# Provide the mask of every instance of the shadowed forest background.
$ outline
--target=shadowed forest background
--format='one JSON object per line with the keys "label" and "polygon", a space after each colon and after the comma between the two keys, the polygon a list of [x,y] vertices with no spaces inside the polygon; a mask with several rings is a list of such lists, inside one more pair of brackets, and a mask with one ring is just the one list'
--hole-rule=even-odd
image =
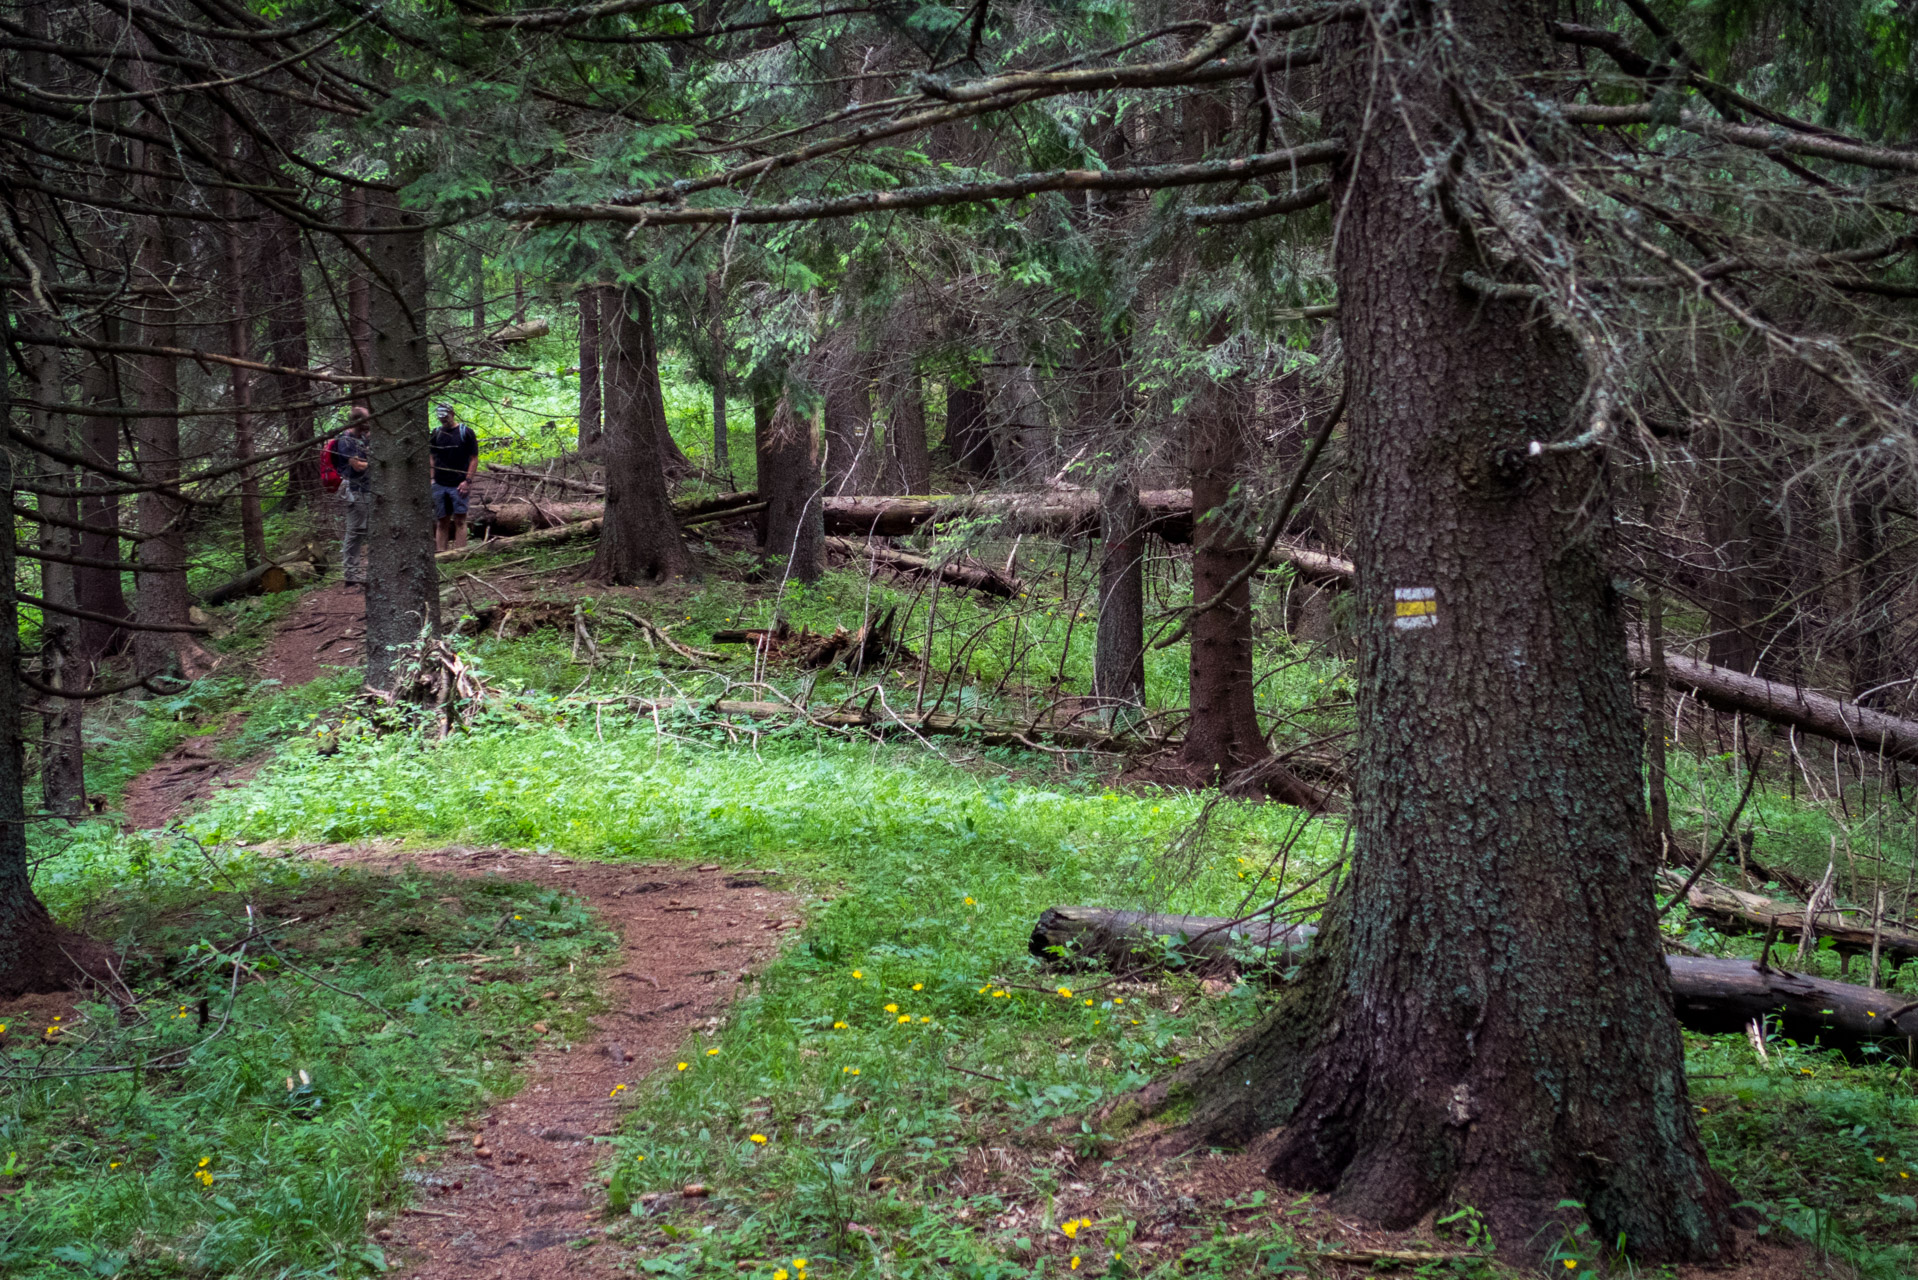
{"label": "shadowed forest background", "polygon": [[[1176,4],[358,3],[353,0],[7,0],[0,13],[8,597],[0,665],[0,1273],[28,1277],[585,1276],[926,1277],[1604,1274],[1900,1278],[1918,1271],[1918,774],[1918,327],[1918,86],[1908,0]],[[479,437],[469,546],[435,554],[428,432],[441,404]],[[371,414],[368,581],[344,585],[332,444],[356,407]]]}

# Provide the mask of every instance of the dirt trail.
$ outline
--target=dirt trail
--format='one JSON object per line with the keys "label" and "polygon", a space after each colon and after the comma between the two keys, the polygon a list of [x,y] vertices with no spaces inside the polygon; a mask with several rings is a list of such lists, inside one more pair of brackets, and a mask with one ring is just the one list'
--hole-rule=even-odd
{"label": "dirt trail", "polygon": [[[356,665],[363,661],[364,594],[337,584],[309,591],[277,631],[256,667],[258,678],[279,680],[284,688],[304,684],[321,675],[322,667]],[[256,772],[260,762],[222,760],[217,753],[220,742],[238,731],[243,721],[235,716],[215,734],[194,736],[178,745],[127,785],[121,805],[127,830],[145,830],[166,826],[188,803],[210,797],[219,788],[245,781]]]}
{"label": "dirt trail", "polygon": [[604,1189],[594,1177],[605,1152],[594,1140],[615,1133],[627,1092],[614,1090],[670,1065],[688,1033],[715,1026],[738,985],[774,954],[785,931],[799,927],[787,896],[765,888],[753,874],[724,874],[719,868],[586,863],[503,849],[448,848],[429,852],[404,852],[377,844],[293,846],[284,853],[390,872],[414,865],[424,871],[473,877],[498,876],[563,889],[583,898],[623,938],[603,994],[612,1007],[596,1017],[587,1043],[542,1048],[523,1064],[528,1083],[514,1099],[494,1108],[469,1130],[451,1136],[444,1161],[413,1166],[417,1200],[375,1235],[392,1260],[420,1280],[546,1280],[550,1277],[625,1277],[605,1239]]}

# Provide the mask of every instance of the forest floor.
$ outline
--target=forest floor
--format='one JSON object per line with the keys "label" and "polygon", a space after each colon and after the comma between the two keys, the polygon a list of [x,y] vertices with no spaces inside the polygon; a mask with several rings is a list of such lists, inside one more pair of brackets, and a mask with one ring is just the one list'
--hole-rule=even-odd
{"label": "forest floor", "polygon": [[[535,720],[436,748],[414,765],[385,753],[295,768],[266,802],[285,817],[288,834],[229,825],[264,867],[328,864],[397,885],[511,883],[575,901],[617,939],[604,959],[529,993],[510,1022],[516,1084],[404,1147],[406,1192],[375,1197],[365,1220],[380,1262],[433,1280],[738,1271],[760,1277],[790,1265],[778,1248],[804,1247],[815,1268],[1002,1278],[1080,1274],[1503,1275],[1434,1222],[1396,1234],[1343,1221],[1325,1199],[1277,1193],[1265,1177],[1257,1150],[1141,1161],[1077,1124],[1121,1071],[1161,1072],[1235,1024],[1224,1011],[1244,1003],[1173,979],[1126,989],[1124,1000],[1061,999],[995,976],[1021,945],[1034,905],[1077,899],[1134,855],[1117,833],[1162,848],[1176,826],[1171,795],[1087,795],[1112,813],[1072,837],[1072,820],[1013,794],[1016,772],[954,791],[871,747],[870,775],[849,763],[868,749],[745,758],[661,774],[660,740],[687,742],[707,727],[682,722],[642,743],[597,710],[583,720],[584,742]],[[227,804],[264,763],[269,715],[228,712],[185,739],[127,785],[123,808],[129,830],[157,829],[187,811]],[[337,585],[310,590],[278,618],[252,670],[291,693],[361,661],[363,601]],[[1663,1269],[1653,1275],[1753,1280],[1857,1274],[1837,1258],[1786,1233],[1747,1237],[1729,1269]],[[519,961],[422,939],[418,960],[456,998]],[[863,793],[866,778],[883,776],[927,810],[929,824],[888,835],[873,825],[906,807]],[[651,787],[641,805],[683,815],[671,843],[607,821]],[[320,840],[291,833],[370,807],[376,824]],[[820,874],[812,847],[883,849]],[[1078,847],[1099,851],[1092,878],[1057,860]],[[733,996],[753,992],[747,1026],[728,1015]],[[487,652],[497,671],[524,658],[495,644]],[[781,827],[782,803],[818,827]],[[779,878],[730,866],[780,866]]]}

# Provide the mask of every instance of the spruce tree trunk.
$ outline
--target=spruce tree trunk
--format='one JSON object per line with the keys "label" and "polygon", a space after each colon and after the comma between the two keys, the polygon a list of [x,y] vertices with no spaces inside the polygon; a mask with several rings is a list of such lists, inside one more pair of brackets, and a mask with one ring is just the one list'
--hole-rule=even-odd
{"label": "spruce tree trunk", "polygon": [[[777,407],[777,396],[762,382],[754,385],[752,399],[754,423],[754,486],[760,493],[766,492],[773,474],[773,451],[771,437],[771,427]],[[755,517],[756,543],[763,554],[768,537],[768,518],[766,509],[762,509]]]}
{"label": "spruce tree trunk", "polygon": [[[62,989],[74,975],[72,965],[61,951],[62,935],[34,893],[27,857],[23,781],[22,687],[16,674],[19,657],[17,609],[11,592],[0,593],[0,999],[11,999],[24,993]],[[13,344],[0,344],[0,420],[13,421],[11,394]],[[15,582],[15,546],[12,526],[0,536],[0,581]],[[0,448],[0,489],[14,498],[13,454]]]}
{"label": "spruce tree trunk", "polygon": [[578,427],[578,447],[582,453],[595,453],[600,448],[604,429],[602,362],[602,287],[588,283],[577,288],[576,295],[580,315],[579,344],[580,413]]}
{"label": "spruce tree trunk", "polygon": [[810,364],[819,371],[823,401],[823,444],[825,456],[821,468],[825,492],[832,495],[868,492],[867,481],[875,470],[872,443],[873,406],[871,397],[872,365],[870,354],[859,349],[856,331],[844,325],[828,335]]}
{"label": "spruce tree trunk", "polygon": [[[104,491],[117,482],[85,468],[79,472],[81,521],[95,531],[82,532],[77,545],[81,556],[98,559],[119,559],[123,553],[122,541],[114,532],[120,523],[121,499]],[[120,570],[89,566],[75,566],[75,595],[80,609],[109,617],[131,618]],[[117,469],[120,464],[120,418],[88,416],[80,418],[77,435],[81,455],[105,469]],[[106,353],[94,353],[83,366],[81,377],[83,402],[105,408],[121,407],[117,360]],[[122,651],[130,634],[107,623],[84,620],[79,623],[78,652],[89,664]],[[117,337],[117,322],[103,318],[101,333],[108,342]]]}
{"label": "spruce tree trunk", "polygon": [[[927,437],[924,381],[910,348],[902,344],[890,349],[881,371],[881,384],[887,416],[886,443],[892,480],[896,493],[923,494],[931,491],[931,466]],[[910,320],[910,311],[895,312],[898,322],[902,324]]]}
{"label": "spruce tree trunk", "polygon": [[947,383],[945,441],[948,454],[955,466],[968,474],[989,479],[995,475],[995,447],[988,420],[986,395],[979,385],[961,386]]}
{"label": "spruce tree trunk", "polygon": [[726,338],[725,291],[721,272],[715,271],[708,274],[706,300],[709,355],[709,370],[711,375],[714,472],[729,487],[732,481],[728,424],[728,344]]}
{"label": "spruce tree trunk", "polygon": [[[306,253],[297,228],[287,219],[272,217],[269,221],[263,276],[268,295],[266,338],[273,364],[300,370],[310,365],[310,354],[305,282],[302,265]],[[283,420],[288,446],[311,444],[315,436],[314,385],[294,375],[275,375],[274,395],[286,407]],[[287,490],[282,506],[289,509],[301,502],[316,503],[322,495],[318,449],[306,448],[290,455],[287,465]]]}
{"label": "spruce tree trunk", "polygon": [[[1338,1212],[1403,1228],[1442,1204],[1476,1207],[1515,1262],[1534,1262],[1567,1224],[1589,1219],[1595,1239],[1651,1261],[1719,1260],[1730,1243],[1731,1191],[1706,1163],[1687,1098],[1682,1046],[1653,914],[1655,861],[1643,806],[1638,716],[1632,703],[1619,602],[1610,584],[1600,459],[1585,453],[1527,456],[1526,441],[1569,437],[1584,378],[1573,342],[1523,301],[1483,301],[1457,284],[1462,270],[1496,270],[1471,258],[1419,181],[1435,169],[1418,142],[1470,137],[1456,109],[1474,93],[1509,98],[1510,80],[1554,66],[1543,0],[1465,0],[1442,11],[1406,11],[1402,28],[1328,27],[1328,130],[1366,140],[1335,178],[1340,227],[1335,268],[1349,381],[1350,442],[1357,480],[1358,749],[1354,772],[1351,874],[1300,1003],[1208,1070],[1208,1100],[1245,1127],[1284,1123],[1269,1170],[1286,1187],[1331,1191]],[[1375,110],[1379,59],[1397,69],[1392,110]],[[1476,84],[1445,83],[1436,66]]]}
{"label": "spruce tree trunk", "polygon": [[[145,539],[138,544],[137,619],[144,623],[178,626],[187,624],[190,599],[186,581],[185,505],[157,488],[140,492],[136,501],[137,524]],[[152,355],[134,357],[135,396],[142,416],[133,422],[134,460],[143,479],[150,483],[175,483],[181,474],[178,369],[174,357]],[[181,674],[181,656],[188,643],[182,631],[134,631],[134,646],[138,672]],[[172,268],[164,228],[152,219],[144,229],[138,253],[141,283],[160,289],[168,279]],[[142,301],[141,343],[154,346],[176,346],[171,302],[151,293]]]}
{"label": "spruce tree trunk", "polygon": [[[251,358],[251,318],[249,279],[238,193],[228,188],[221,195],[222,212],[228,220],[223,228],[226,256],[227,341],[230,354],[240,359]],[[246,466],[239,472],[238,495],[243,564],[248,569],[265,561],[264,526],[258,479],[252,467]],[[233,416],[235,459],[244,464],[254,456],[251,373],[237,366],[229,370]],[[221,151],[230,149],[230,124],[222,116]],[[243,155],[240,168],[248,168]]]}
{"label": "spruce tree trunk", "polygon": [[1142,704],[1145,686],[1143,562],[1146,544],[1144,512],[1139,501],[1136,481],[1128,472],[1111,477],[1101,494],[1101,553],[1093,696],[1101,702],[1134,706]]}
{"label": "spruce tree trunk", "polygon": [[[370,373],[374,363],[371,309],[371,283],[366,264],[360,255],[372,253],[367,237],[346,237],[345,249],[347,313],[345,323],[350,368],[354,374],[364,376]],[[341,224],[351,227],[367,226],[367,190],[359,187],[347,187],[342,195]],[[368,397],[358,396],[360,403],[371,403]]]}
{"label": "spruce tree trunk", "polygon": [[[1196,616],[1190,626],[1190,717],[1185,734],[1183,759],[1201,785],[1223,785],[1269,755],[1257,718],[1255,701],[1253,623],[1249,580],[1236,586],[1217,607]],[[1251,391],[1239,377],[1214,384],[1199,396],[1188,421],[1193,516],[1192,589],[1194,603],[1211,600],[1249,563],[1256,549],[1256,535],[1250,528],[1251,515],[1236,491],[1247,477],[1246,456],[1251,426]]]}
{"label": "spruce tree trunk", "polygon": [[687,572],[691,563],[672,510],[658,437],[666,433],[662,401],[658,396],[657,352],[653,345],[652,298],[642,286],[628,284],[612,305],[601,310],[601,332],[609,413],[602,446],[606,472],[606,497],[602,532],[590,572],[593,578],[622,585],[665,579]]}
{"label": "spruce tree trunk", "polygon": [[824,528],[821,473],[819,412],[795,408],[793,391],[788,389],[779,399],[768,423],[759,492],[766,504],[763,554],[766,576],[806,582],[817,581],[823,570]]}
{"label": "spruce tree trunk", "polygon": [[[374,417],[369,440],[370,511],[366,599],[366,683],[373,688],[389,689],[405,649],[439,630],[439,582],[435,561],[430,483],[428,391],[416,383],[368,397]],[[365,236],[369,255],[379,270],[368,291],[371,363],[381,377],[418,380],[430,373],[425,236],[418,217],[399,209],[395,195],[383,193],[368,201],[371,226],[407,228],[402,232]]]}

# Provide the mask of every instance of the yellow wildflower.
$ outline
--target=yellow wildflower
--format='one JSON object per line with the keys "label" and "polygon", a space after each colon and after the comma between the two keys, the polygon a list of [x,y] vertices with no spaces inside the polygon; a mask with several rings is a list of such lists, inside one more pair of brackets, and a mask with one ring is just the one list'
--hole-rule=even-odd
{"label": "yellow wildflower", "polygon": [[905,1024],[911,1022],[911,1015],[902,1014],[897,1017],[897,1024]]}
{"label": "yellow wildflower", "polygon": [[884,1011],[888,1013],[898,1013],[898,1007],[896,1003],[889,1003],[884,1006]]}
{"label": "yellow wildflower", "polygon": [[711,1048],[706,1051],[706,1056],[715,1056],[719,1054],[720,1050],[717,1048]]}
{"label": "yellow wildflower", "polygon": [[862,971],[858,969],[854,969],[852,972],[852,976],[855,980],[859,980],[863,979],[863,975]]}
{"label": "yellow wildflower", "polygon": [[923,990],[924,986],[923,982],[912,984],[911,990],[918,992]]}
{"label": "yellow wildflower", "polygon": [[1081,1259],[1077,1254],[1071,1257],[1069,1269],[1075,1271],[1079,1268]]}
{"label": "yellow wildflower", "polygon": [[766,1136],[758,1133],[750,1134],[749,1140],[754,1143],[760,1145],[764,1145],[768,1140]]}
{"label": "yellow wildflower", "polygon": [[609,1094],[609,1097],[615,1097],[621,1092],[626,1090],[628,1086],[623,1083],[615,1085]]}
{"label": "yellow wildflower", "polygon": [[688,1069],[690,1064],[687,1062],[681,1061],[676,1064],[676,1070],[683,1072]]}
{"label": "yellow wildflower", "polygon": [[1061,986],[1056,989],[1058,995],[1062,998],[1068,999],[1072,997],[1073,992],[1068,986]]}
{"label": "yellow wildflower", "polygon": [[832,1025],[833,1029],[849,1029],[848,1024],[844,1021],[835,1021]]}

